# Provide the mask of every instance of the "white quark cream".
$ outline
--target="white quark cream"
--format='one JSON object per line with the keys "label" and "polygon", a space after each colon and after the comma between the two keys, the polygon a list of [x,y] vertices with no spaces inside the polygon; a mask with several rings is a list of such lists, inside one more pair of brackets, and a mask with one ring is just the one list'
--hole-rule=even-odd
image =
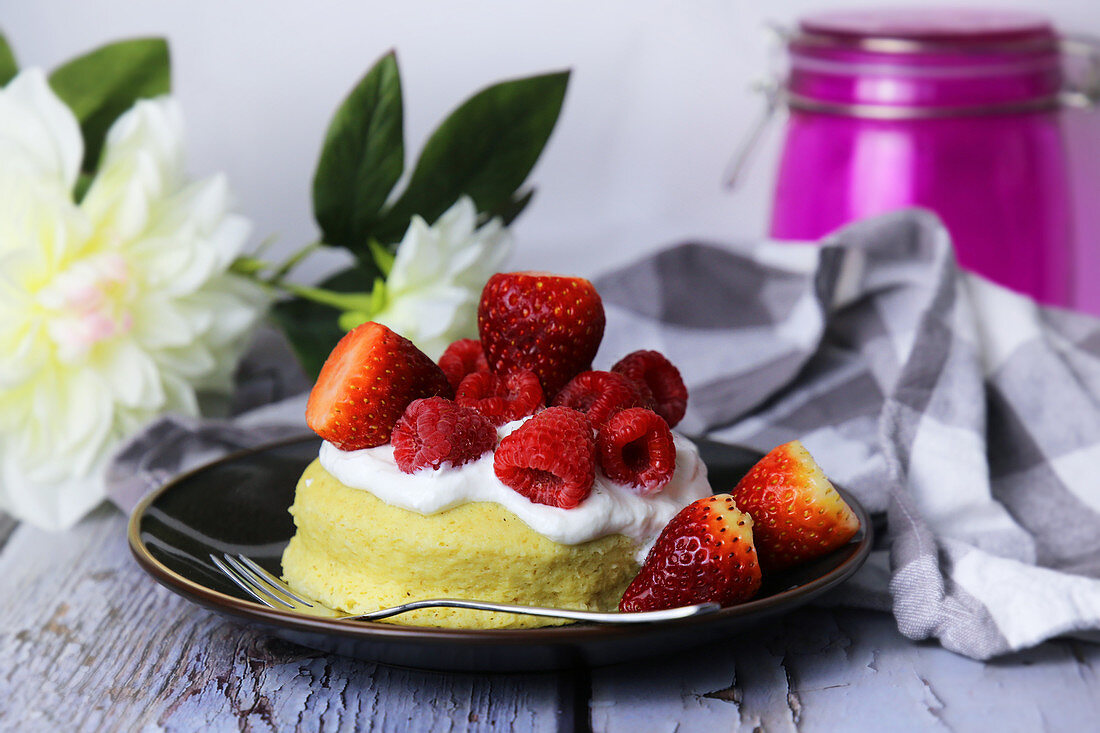
{"label": "white quark cream", "polygon": [[[456,468],[423,469],[412,474],[403,473],[396,465],[391,444],[355,451],[343,451],[326,441],[320,449],[320,463],[332,476],[347,486],[368,491],[388,504],[427,515],[443,511],[468,502],[496,502],[512,512],[535,531],[560,544],[579,544],[611,534],[621,534],[635,541],[639,547],[638,558],[640,563],[664,526],[685,506],[712,493],[705,467],[692,441],[675,433],[676,467],[671,481],[657,494],[641,496],[629,487],[612,481],[597,466],[595,480],[590,496],[572,510],[535,503],[500,482],[493,471],[494,455],[490,451],[477,460]],[[502,426],[497,433],[501,438],[519,427],[524,421],[519,420]]]}

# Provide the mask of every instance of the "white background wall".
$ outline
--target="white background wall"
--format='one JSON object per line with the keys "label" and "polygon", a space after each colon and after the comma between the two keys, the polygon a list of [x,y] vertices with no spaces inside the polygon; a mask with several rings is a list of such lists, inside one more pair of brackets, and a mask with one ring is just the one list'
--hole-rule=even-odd
{"label": "white background wall", "polygon": [[[191,170],[196,174],[227,170],[243,211],[256,223],[256,242],[270,234],[278,236],[277,251],[289,252],[316,236],[309,205],[310,181],[327,121],[341,99],[373,61],[391,47],[398,50],[405,95],[407,149],[416,151],[431,129],[451,108],[478,88],[502,78],[571,67],[573,76],[560,123],[531,179],[540,191],[515,228],[518,246],[512,265],[588,275],[683,237],[729,241],[759,236],[765,229],[779,127],[774,125],[744,189],[732,193],[721,187],[722,172],[734,148],[761,108],[748,86],[767,69],[766,20],[790,23],[803,11],[854,5],[832,0],[686,0],[544,0],[540,2],[395,0],[352,3],[333,0],[242,0],[174,2],[163,0],[2,0],[0,22],[22,64],[50,67],[104,42],[134,35],[167,35],[172,49],[175,87],[188,121]],[[1063,29],[1100,36],[1100,0],[998,0],[993,6],[1044,11]],[[333,263],[315,263],[302,273],[312,277]],[[926,5],[918,0],[895,0],[895,4]]]}

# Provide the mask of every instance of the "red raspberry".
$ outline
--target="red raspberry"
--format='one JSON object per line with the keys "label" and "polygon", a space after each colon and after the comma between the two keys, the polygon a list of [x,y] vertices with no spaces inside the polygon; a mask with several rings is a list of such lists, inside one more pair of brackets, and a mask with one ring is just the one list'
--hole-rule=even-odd
{"label": "red raspberry", "polygon": [[413,400],[395,426],[391,439],[396,463],[402,472],[411,473],[424,468],[440,469],[445,464],[456,467],[475,460],[487,452],[492,451],[496,441],[496,431],[489,421],[477,412],[440,397]]}
{"label": "red raspberry", "polygon": [[456,402],[460,405],[476,410],[487,418],[496,426],[533,414],[544,405],[543,392],[537,375],[530,370],[518,369],[504,377],[488,372],[477,372],[467,375],[456,390]]}
{"label": "red raspberry", "polygon": [[550,407],[536,415],[501,440],[495,454],[494,469],[496,476],[505,484],[534,502],[569,509],[576,507],[590,494],[595,474],[595,446],[590,425],[583,414],[565,407]]}
{"label": "red raspberry", "polygon": [[649,495],[660,491],[671,479],[675,470],[676,452],[672,433],[666,422],[653,411],[642,408],[628,408],[615,413],[597,431],[597,456],[604,473],[612,480],[635,487],[641,495]]}
{"label": "red raspberry", "polygon": [[598,427],[618,410],[633,407],[653,407],[652,397],[644,383],[638,382],[618,373],[602,371],[587,371],[577,375],[558,393],[553,402],[554,406],[563,406],[572,408],[586,414],[591,424]]}
{"label": "red raspberry", "polygon": [[438,364],[447,377],[453,389],[457,390],[463,378],[472,373],[489,371],[488,363],[479,340],[473,339],[460,339],[449,345],[438,360]]}
{"label": "red raspberry", "polygon": [[657,351],[639,350],[627,355],[612,367],[613,372],[620,373],[647,386],[653,397],[657,414],[664,418],[670,428],[676,426],[684,416],[688,398],[688,392],[679,371],[667,358]]}

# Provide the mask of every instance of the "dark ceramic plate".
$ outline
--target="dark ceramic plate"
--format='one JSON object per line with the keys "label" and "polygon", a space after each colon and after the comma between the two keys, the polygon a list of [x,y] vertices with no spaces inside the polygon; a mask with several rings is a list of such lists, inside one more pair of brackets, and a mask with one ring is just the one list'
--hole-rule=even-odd
{"label": "dark ceramic plate", "polygon": [[[850,494],[844,496],[859,516],[863,527],[851,543],[818,561],[768,578],[756,600],[702,617],[636,626],[606,626],[587,624],[524,630],[450,630],[315,618],[264,607],[249,599],[208,561],[209,553],[243,553],[278,574],[281,554],[294,529],[288,512],[298,476],[318,452],[319,440],[310,436],[232,455],[182,476],[144,499],[131,516],[128,541],[139,564],[168,589],[211,609],[245,619],[275,635],[306,646],[388,664],[422,669],[468,671],[534,671],[605,665],[687,649],[733,635],[767,618],[804,604],[847,579],[863,564],[870,550],[872,530],[867,513]],[[716,444],[703,444],[703,455],[711,470],[712,485],[725,486],[746,470],[753,457],[731,452]]]}

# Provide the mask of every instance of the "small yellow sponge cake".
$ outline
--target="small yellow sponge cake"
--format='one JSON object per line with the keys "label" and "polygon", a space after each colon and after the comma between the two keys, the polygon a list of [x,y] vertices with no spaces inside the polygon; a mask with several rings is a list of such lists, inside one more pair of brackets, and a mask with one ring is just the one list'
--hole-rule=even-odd
{"label": "small yellow sponge cake", "polygon": [[[483,501],[469,502],[428,515],[387,504],[370,492],[344,485],[315,460],[300,478],[291,512],[298,530],[282,556],[284,577],[292,588],[331,607],[351,613],[360,613],[425,598],[466,598],[533,605],[604,611],[615,610],[621,595],[638,570],[636,542],[618,533],[578,544],[560,544],[536,532],[500,503]],[[524,628],[566,623],[562,620],[460,609],[419,609],[387,620],[396,624],[458,628]]]}

